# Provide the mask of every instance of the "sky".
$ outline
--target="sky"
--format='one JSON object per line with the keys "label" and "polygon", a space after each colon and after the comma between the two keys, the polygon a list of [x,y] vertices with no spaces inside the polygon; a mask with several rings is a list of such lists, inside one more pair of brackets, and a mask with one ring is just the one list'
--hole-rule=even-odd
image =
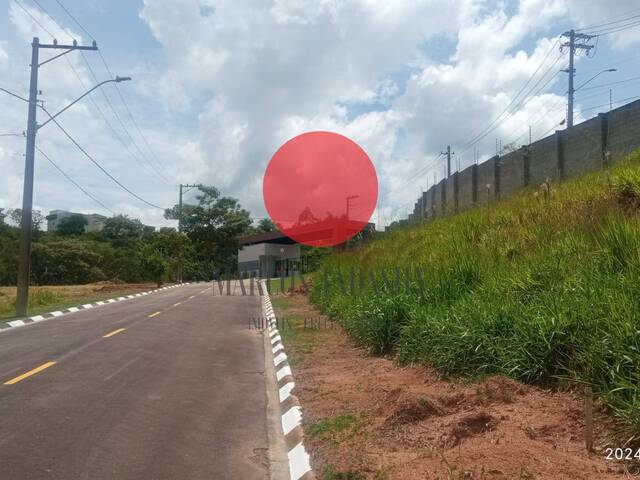
{"label": "sky", "polygon": [[[57,121],[88,154],[136,197],[119,186],[85,156],[53,122],[39,129],[36,146],[100,204],[73,185],[41,153],[37,152],[33,207],[46,214],[54,209],[110,215],[123,213],[153,226],[175,226],[175,222],[163,219],[163,208],[177,204],[179,183],[215,185],[224,195],[233,196],[257,219],[267,216],[262,197],[262,178],[269,160],[284,142],[307,131],[328,130],[348,136],[365,150],[376,168],[379,182],[378,206],[372,217],[379,229],[408,214],[421,191],[443,178],[443,158],[438,154],[450,144],[454,153],[454,170],[494,155],[497,146],[528,144],[530,124],[533,141],[561,128],[566,115],[567,53],[559,50],[558,38],[562,32],[629,18],[640,19],[638,0],[531,0],[509,1],[451,0],[91,0],[0,0],[0,87],[22,96],[28,96],[31,39],[88,45],[95,39],[100,51],[74,52],[39,67],[39,98],[50,113],[57,112],[97,83],[116,75],[133,77],[129,82],[106,84],[63,113]],[[610,88],[614,107],[640,95],[640,26],[590,40],[596,48],[576,59],[577,88],[604,69],[617,68],[592,80],[576,93],[575,123],[609,109]],[[20,208],[22,200],[25,140],[20,135],[26,128],[27,103],[0,92],[0,208]],[[46,113],[38,111],[38,122],[45,123]],[[53,55],[41,49],[41,61]],[[523,86],[530,95],[517,97]]]}

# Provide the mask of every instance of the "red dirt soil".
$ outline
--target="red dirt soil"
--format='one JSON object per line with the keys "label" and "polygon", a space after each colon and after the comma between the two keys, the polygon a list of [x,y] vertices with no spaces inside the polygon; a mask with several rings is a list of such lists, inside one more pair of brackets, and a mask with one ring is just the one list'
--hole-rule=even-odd
{"label": "red dirt soil", "polygon": [[[294,391],[302,405],[307,447],[310,452],[313,467],[319,479],[374,479],[378,480],[449,479],[611,479],[630,478],[623,465],[605,459],[601,449],[606,421],[595,422],[597,453],[587,454],[584,444],[583,403],[575,393],[549,391],[500,377],[471,382],[445,380],[428,367],[400,367],[392,359],[374,357],[358,346],[337,325],[330,329],[306,330],[285,340],[285,346],[290,353],[296,386]],[[290,295],[285,298],[291,307],[275,312],[280,316],[319,317],[303,295]],[[347,427],[318,431],[318,420],[346,418]]]}

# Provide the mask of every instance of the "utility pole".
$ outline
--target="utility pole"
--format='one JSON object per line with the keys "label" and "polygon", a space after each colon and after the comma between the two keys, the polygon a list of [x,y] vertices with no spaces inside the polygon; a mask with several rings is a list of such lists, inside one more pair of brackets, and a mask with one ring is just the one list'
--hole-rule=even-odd
{"label": "utility pole", "polygon": [[446,155],[447,159],[446,166],[446,178],[449,178],[451,174],[451,154],[456,152],[451,152],[451,146],[447,144],[447,148],[446,152],[441,152],[442,155]]}
{"label": "utility pole", "polygon": [[185,193],[189,191],[190,189],[200,187],[202,184],[179,184],[179,198],[178,221],[178,232],[182,232],[183,202],[183,192]]}
{"label": "utility pole", "polygon": [[[178,232],[181,233],[183,228],[182,224],[183,212],[183,190],[186,194],[192,188],[200,187],[200,184],[179,184],[179,197],[178,220]],[[181,284],[183,280],[183,264],[182,251],[180,250],[178,254],[177,280]]]}
{"label": "utility pole", "polygon": [[[95,40],[91,46],[78,46],[75,39],[72,45],[58,45],[56,40],[51,44],[41,44],[38,37],[33,37],[32,46],[28,115],[26,137],[25,168],[23,194],[22,215],[20,224],[21,232],[20,237],[16,308],[16,316],[21,317],[27,316],[28,306],[28,298],[30,278],[30,260],[32,237],[32,216],[35,146],[36,134],[39,127],[37,121],[38,71],[39,67],[74,50],[98,50]],[[39,49],[48,49],[65,50],[39,64]]]}
{"label": "utility pole", "polygon": [[[573,29],[562,34],[563,37],[567,37],[569,40],[561,44],[561,49],[568,47],[569,49],[569,68],[562,71],[569,73],[568,99],[567,122],[567,128],[571,128],[573,125],[573,110],[575,89],[574,88],[574,77],[575,75],[574,60],[576,50],[583,50],[588,53],[594,46],[585,43],[595,36],[581,33],[576,33]],[[576,39],[584,41],[581,43],[576,43]]]}

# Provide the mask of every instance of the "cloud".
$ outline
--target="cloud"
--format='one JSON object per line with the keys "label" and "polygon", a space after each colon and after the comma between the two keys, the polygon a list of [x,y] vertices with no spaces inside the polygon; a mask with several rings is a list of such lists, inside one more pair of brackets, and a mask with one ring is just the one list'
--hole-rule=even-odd
{"label": "cloud", "polygon": [[[526,143],[530,124],[534,138],[554,129],[564,117],[564,97],[549,91],[566,77],[558,72],[566,61],[554,43],[567,24],[591,25],[636,9],[634,0],[610,3],[564,0],[481,1],[477,0],[239,0],[145,0],[138,16],[159,44],[160,53],[136,71],[136,81],[120,86],[136,115],[162,113],[167,122],[139,122],[159,161],[153,157],[135,131],[112,86],[104,90],[144,154],[138,152],[100,93],[93,97],[128,147],[124,148],[90,102],[85,100],[64,114],[60,121],[117,177],[152,201],[168,206],[175,202],[176,188],[163,183],[153,171],[157,166],[176,183],[209,183],[236,197],[258,217],[264,216],[261,182],[265,166],[278,147],[295,135],[312,130],[333,130],[355,139],[372,158],[380,179],[380,211],[375,215],[388,222],[414,202],[420,186],[426,187],[443,173],[441,159],[433,159],[451,143],[462,166],[473,161],[475,147],[484,159],[495,152],[496,138],[503,143]],[[113,186],[50,124],[39,134],[39,144],[115,210],[141,217],[146,223],[165,224],[161,212],[144,206]],[[24,64],[32,34],[47,38],[12,2],[8,14],[21,43],[0,42],[0,67],[6,84],[23,93],[29,77]],[[51,111],[61,108],[84,91],[67,62],[62,60],[44,66],[41,76],[42,95]],[[48,182],[36,192],[37,201],[50,209],[69,204],[85,210],[95,208],[88,199],[69,199],[64,179],[41,163]],[[469,142],[501,114],[544,60],[544,78],[529,85],[536,94],[503,119],[476,145]],[[0,160],[14,173],[11,182],[17,182],[22,168],[23,143],[18,139],[0,148]],[[0,111],[0,123],[15,132],[24,130],[24,105]],[[61,29],[35,9],[29,9],[47,29],[64,38],[81,38],[73,29]],[[83,59],[73,53],[68,58],[87,88],[95,83]],[[618,50],[638,41],[638,29],[609,37]],[[16,193],[0,178],[0,205],[14,206]]]}

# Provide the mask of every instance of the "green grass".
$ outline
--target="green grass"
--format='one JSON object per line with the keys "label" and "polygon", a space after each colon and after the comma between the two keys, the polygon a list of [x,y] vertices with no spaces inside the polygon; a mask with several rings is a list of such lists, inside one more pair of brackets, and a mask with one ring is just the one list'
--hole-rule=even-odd
{"label": "green grass", "polygon": [[340,472],[335,471],[333,467],[327,467],[323,472],[321,478],[323,480],[364,480],[366,477],[362,474],[358,472],[354,471],[350,471]]}
{"label": "green grass", "polygon": [[276,312],[276,316],[278,323],[278,330],[283,342],[287,348],[288,359],[291,366],[296,366],[299,362],[303,360],[305,355],[309,353],[316,343],[314,336],[316,331],[305,326],[305,320],[302,316],[289,313],[293,303],[283,296],[271,298],[272,304]]}
{"label": "green grass", "polygon": [[[118,297],[140,291],[140,289],[126,289],[101,292],[69,293],[58,287],[47,288],[39,287],[30,289],[29,298],[29,308],[28,315],[32,316],[53,311],[65,309],[70,307]],[[0,322],[6,322],[16,318],[15,314],[16,302],[15,294],[12,295],[0,294]],[[149,289],[154,288],[151,285]]]}
{"label": "green grass", "polygon": [[[268,288],[271,295],[279,295],[283,293],[288,291],[293,287],[297,289],[302,286],[302,281],[298,273],[295,277],[294,275],[282,278],[272,278],[267,280],[268,284]],[[307,282],[311,275],[303,275],[305,282]]]}
{"label": "green grass", "polygon": [[[499,373],[530,383],[548,385],[590,383],[618,419],[623,439],[640,440],[640,151],[607,171],[596,172],[561,184],[531,188],[510,199],[431,222],[425,226],[391,232],[383,238],[354,251],[335,255],[325,261],[324,268],[329,272],[327,292],[318,273],[311,289],[311,301],[323,312],[340,321],[347,331],[376,354],[394,355],[403,363],[427,363],[447,375],[473,376]],[[338,273],[348,279],[349,271],[363,271],[365,289],[346,294],[341,288]],[[395,292],[389,282],[398,267],[403,288]],[[416,267],[422,272],[423,284],[416,279]],[[378,294],[371,285],[370,278],[375,280]],[[386,283],[379,271],[386,269]]]}
{"label": "green grass", "polygon": [[309,425],[306,429],[306,434],[311,437],[330,435],[352,428],[358,421],[357,417],[349,414],[341,415],[331,418],[323,419]]}

